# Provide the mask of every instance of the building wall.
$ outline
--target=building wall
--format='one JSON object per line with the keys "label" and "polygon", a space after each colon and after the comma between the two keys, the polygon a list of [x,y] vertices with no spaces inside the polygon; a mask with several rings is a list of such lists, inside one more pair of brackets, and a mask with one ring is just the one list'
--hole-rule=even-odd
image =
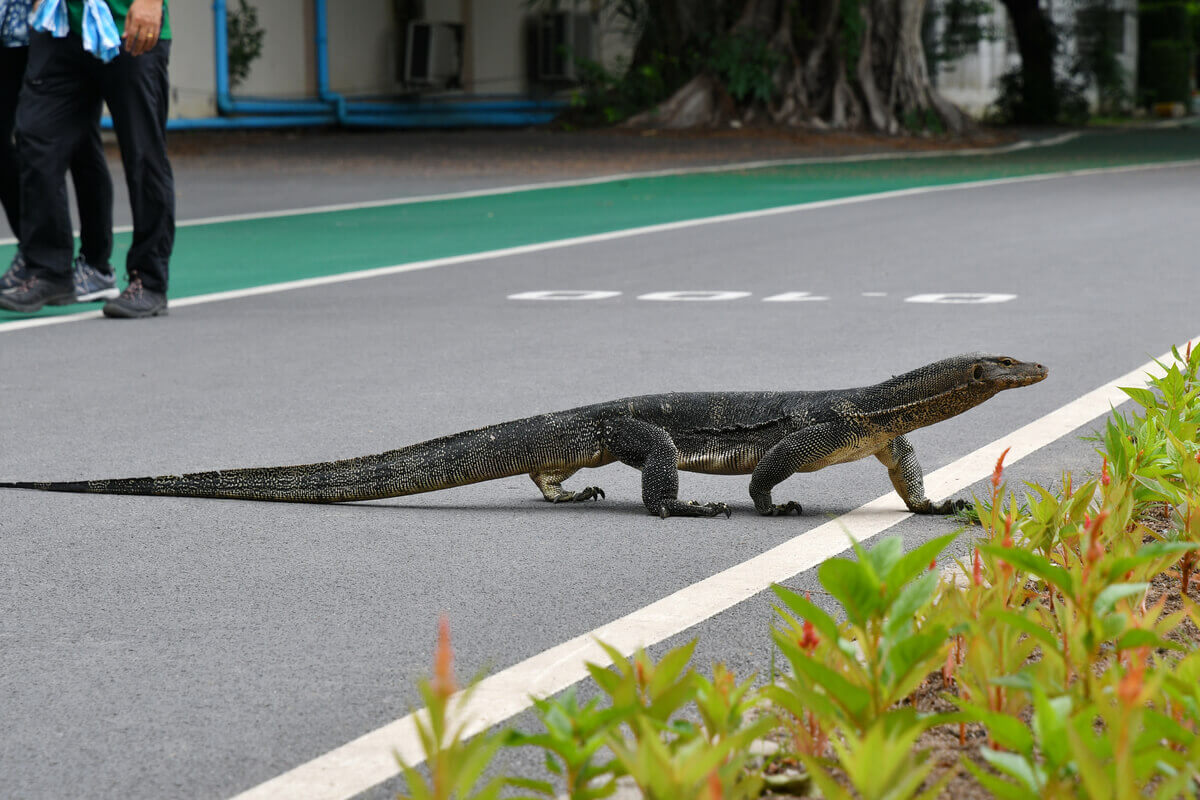
{"label": "building wall", "polygon": [[213,15],[210,4],[175,0],[170,5],[173,38],[169,69],[169,79],[171,87],[171,112],[173,116],[192,117],[206,117],[216,114],[215,93],[215,73],[213,55]]}
{"label": "building wall", "polygon": [[[528,0],[424,0],[424,20],[464,24],[463,91],[474,94],[521,94],[529,91],[524,28],[532,11]],[[392,0],[328,0],[328,40],[331,89],[349,96],[394,94],[404,88],[396,78],[403,71],[397,63],[404,31],[399,30]],[[307,98],[316,94],[313,0],[250,0],[265,34],[261,56],[253,63],[249,77],[232,91],[237,97]],[[210,3],[171,0],[174,37],[170,74],[173,117],[204,117],[216,115],[213,40],[213,13]],[[628,57],[629,44],[614,20],[601,21],[593,56],[613,65]],[[559,7],[597,16],[603,5],[592,0],[560,0]],[[230,7],[236,7],[237,0],[227,0]]]}

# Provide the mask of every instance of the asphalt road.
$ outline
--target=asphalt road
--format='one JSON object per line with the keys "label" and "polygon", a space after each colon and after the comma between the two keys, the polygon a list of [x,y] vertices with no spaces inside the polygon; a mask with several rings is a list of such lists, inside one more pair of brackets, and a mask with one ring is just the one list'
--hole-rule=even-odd
{"label": "asphalt road", "polygon": [[[109,477],[330,459],[369,453],[487,423],[619,396],[672,390],[825,388],[870,383],[954,352],[999,351],[1048,364],[1051,378],[911,437],[929,470],[992,441],[1196,334],[1197,167],[1091,176],[953,191],[737,221],[177,310],[166,319],[128,325],[89,321],[0,334],[0,478],[13,479]],[[6,797],[227,797],[307,761],[418,706],[414,680],[427,672],[438,616],[450,616],[461,676],[495,671],[598,626],[771,547],[888,491],[887,475],[873,460],[788,480],[775,495],[805,503],[803,518],[765,519],[753,515],[744,478],[683,475],[682,496],[731,503],[733,519],[663,521],[642,512],[635,472],[618,464],[574,480],[605,487],[608,500],[564,507],[545,504],[528,478],[517,478],[410,498],[332,507],[5,492],[0,499],[0,793]],[[699,663],[723,660],[741,674],[768,671],[770,602],[761,594],[664,645],[700,634]],[[1012,467],[1009,479],[1053,481],[1063,469],[1094,469],[1090,446],[1069,438]],[[736,301],[664,302],[637,299],[643,293],[688,290],[749,291]],[[1014,294],[1010,302],[924,305],[903,298],[937,292]],[[622,292],[596,301],[511,300],[519,292],[574,289]],[[910,543],[954,529],[945,519],[912,519],[894,529]],[[766,296],[805,290],[826,300],[763,303]],[[533,754],[511,753],[505,764],[531,768]],[[807,572],[789,583],[814,586]]]}

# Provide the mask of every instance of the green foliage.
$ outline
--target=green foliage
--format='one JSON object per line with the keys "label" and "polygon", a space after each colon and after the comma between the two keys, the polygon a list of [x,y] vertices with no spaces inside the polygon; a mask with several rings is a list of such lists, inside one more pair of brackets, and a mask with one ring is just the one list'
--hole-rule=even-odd
{"label": "green foliage", "polygon": [[[545,730],[542,734],[525,734],[513,731],[507,735],[506,744],[510,746],[535,746],[545,750],[545,765],[548,771],[562,780],[570,800],[594,800],[611,795],[615,789],[615,780],[619,771],[613,760],[602,761],[601,749],[607,746],[609,732],[631,714],[628,707],[598,708],[600,699],[596,698],[580,707],[573,687],[557,699],[534,699],[535,711]],[[551,782],[511,777],[508,783],[540,796],[553,798],[558,796],[558,789]]]}
{"label": "green foliage", "polygon": [[837,12],[839,16],[840,45],[847,75],[853,75],[862,52],[863,40],[866,29],[866,23],[862,15],[860,4],[863,0],[844,0],[837,5]]}
{"label": "green foliage", "polygon": [[1118,56],[1123,47],[1125,7],[1112,0],[1089,0],[1077,10],[1075,22],[1075,58],[1071,71],[1094,87],[1098,97],[1098,109],[1102,115],[1116,113],[1128,107],[1132,99],[1127,88],[1129,77]]}
{"label": "green foliage", "polygon": [[1141,79],[1142,97],[1147,104],[1167,102],[1179,102],[1189,106],[1191,97],[1191,67],[1192,47],[1189,42],[1170,40],[1159,40],[1150,42],[1144,58],[1143,74]]}
{"label": "green foliage", "polygon": [[253,62],[260,57],[265,33],[258,23],[257,9],[245,0],[238,0],[237,8],[228,8],[227,13],[226,28],[228,48],[228,64],[230,87],[235,87],[242,83],[249,75]]}
{"label": "green foliage", "polygon": [[782,63],[782,55],[771,49],[764,39],[747,32],[736,32],[721,35],[714,38],[702,60],[702,65],[718,76],[728,92],[738,103],[757,103],[764,104],[770,101],[774,93],[774,72]]}
{"label": "green foliage", "polygon": [[678,58],[656,51],[650,54],[647,63],[611,72],[597,62],[584,59],[576,59],[580,85],[571,98],[572,106],[585,120],[610,124],[618,122],[665,99],[679,84],[680,65]]}
{"label": "green foliage", "polygon": [[469,739],[464,734],[466,723],[455,723],[452,711],[462,709],[470,699],[471,689],[457,693],[453,671],[448,624],[444,618],[440,624],[433,679],[420,682],[419,691],[425,703],[426,714],[417,716],[415,723],[430,776],[427,780],[414,766],[407,764],[397,753],[396,757],[407,785],[407,794],[399,795],[402,800],[497,800],[505,782],[503,778],[493,778],[477,788],[484,772],[504,742],[501,734],[481,734]]}
{"label": "green foliage", "polygon": [[990,21],[995,8],[989,0],[945,0],[938,3],[930,3],[923,22],[923,42],[929,70],[932,75],[941,67],[973,51],[981,41],[995,41],[1000,35]]}
{"label": "green foliage", "polygon": [[843,732],[843,741],[832,741],[838,766],[850,788],[843,786],[819,760],[807,755],[799,756],[826,800],[931,800],[937,798],[955,773],[949,770],[918,794],[919,789],[929,776],[934,766],[924,754],[915,754],[913,750],[919,729],[886,732],[884,724],[875,724],[862,736],[849,732]]}

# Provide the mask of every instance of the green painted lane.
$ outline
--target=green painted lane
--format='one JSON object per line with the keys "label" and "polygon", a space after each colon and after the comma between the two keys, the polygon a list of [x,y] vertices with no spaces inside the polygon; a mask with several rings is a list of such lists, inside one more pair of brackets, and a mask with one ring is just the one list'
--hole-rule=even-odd
{"label": "green painted lane", "polygon": [[[206,224],[179,228],[173,260],[171,296],[177,298],[459,255],[677,221],[904,189],[1073,170],[1200,159],[1200,130],[1190,128],[1090,133],[1064,144],[989,155],[931,157],[799,165],[631,179],[603,183],[371,208]],[[130,234],[118,235],[114,263],[122,264]],[[49,307],[39,314],[69,313],[94,306]],[[8,263],[14,246],[0,247],[0,263]],[[0,310],[0,322],[26,317]]]}

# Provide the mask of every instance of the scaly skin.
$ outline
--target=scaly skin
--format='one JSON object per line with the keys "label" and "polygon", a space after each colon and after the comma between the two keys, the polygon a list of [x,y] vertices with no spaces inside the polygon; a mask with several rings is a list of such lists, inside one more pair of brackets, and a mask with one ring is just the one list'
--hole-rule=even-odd
{"label": "scaly skin", "polygon": [[332,503],[402,496],[528,473],[548,501],[556,503],[603,498],[598,486],[570,492],[560,484],[580,469],[621,461],[642,471],[642,500],[648,512],[662,516],[713,516],[731,513],[725,503],[701,503],[678,500],[678,471],[752,475],[749,492],[759,514],[773,516],[802,511],[798,502],[774,504],[770,491],[788,476],[874,455],[886,466],[893,485],[910,510],[917,513],[950,513],[965,506],[964,501],[931,502],[924,494],[921,469],[905,434],[962,413],[1003,390],[1036,383],[1046,378],[1046,367],[1001,356],[967,354],[942,360],[869,387],[827,391],[674,393],[634,397],[526,418],[443,437],[371,456],[306,465],[225,470],[170,476],[65,482],[0,482],[0,487],[72,492],[197,497],[289,502]]}

